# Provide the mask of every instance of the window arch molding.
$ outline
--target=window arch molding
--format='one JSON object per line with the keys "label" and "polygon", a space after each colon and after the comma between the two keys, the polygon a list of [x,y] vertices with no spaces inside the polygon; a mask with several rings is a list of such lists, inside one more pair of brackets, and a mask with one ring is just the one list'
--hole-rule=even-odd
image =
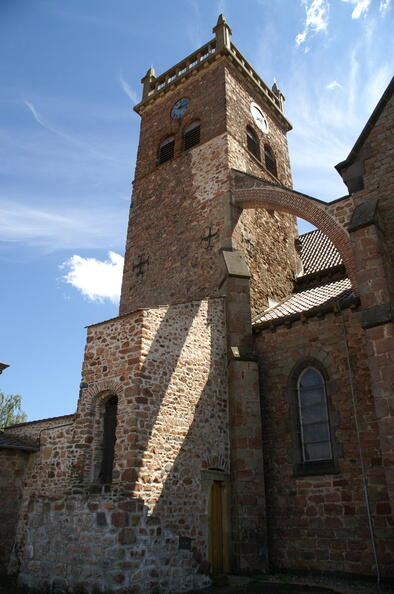
{"label": "window arch molding", "polygon": [[[336,390],[335,380],[331,376],[325,365],[319,360],[313,357],[308,357],[299,361],[290,371],[288,385],[289,416],[292,446],[288,456],[293,465],[294,475],[299,476],[306,476],[339,473],[338,459],[342,456],[342,450],[335,437],[335,431],[339,423],[339,417],[332,404],[332,396]],[[328,434],[330,446],[330,454],[320,459],[306,459],[304,447],[305,443],[303,434],[302,420],[300,412],[300,381],[307,370],[314,370],[321,378],[324,388],[324,401],[327,411]]]}

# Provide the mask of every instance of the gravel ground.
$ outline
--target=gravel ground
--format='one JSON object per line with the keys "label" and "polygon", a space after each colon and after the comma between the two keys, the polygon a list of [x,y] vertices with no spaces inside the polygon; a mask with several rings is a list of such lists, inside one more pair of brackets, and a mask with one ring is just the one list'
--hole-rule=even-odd
{"label": "gravel ground", "polygon": [[[229,576],[229,584],[224,586],[214,586],[201,590],[190,592],[188,594],[394,594],[394,586],[386,584],[380,586],[369,582],[350,579],[337,579],[322,577],[312,577],[283,574],[268,575],[251,578]],[[13,579],[0,577],[0,594],[28,594],[28,590],[24,588],[17,588]]]}
{"label": "gravel ground", "polygon": [[[257,576],[253,579],[230,577],[230,583],[226,586],[215,586],[199,591],[200,594],[303,594],[394,594],[394,585],[384,584],[379,586],[375,583],[367,581],[362,581],[355,579],[349,579],[322,577],[314,577],[284,574],[271,574],[273,575]],[[195,591],[189,594],[197,594],[197,591]]]}

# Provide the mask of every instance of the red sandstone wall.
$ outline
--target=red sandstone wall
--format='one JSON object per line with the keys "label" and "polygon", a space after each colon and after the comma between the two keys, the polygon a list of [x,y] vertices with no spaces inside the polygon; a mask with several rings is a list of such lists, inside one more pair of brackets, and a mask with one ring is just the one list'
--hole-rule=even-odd
{"label": "red sandstone wall", "polygon": [[7,430],[7,433],[36,440],[40,445],[40,451],[30,453],[24,477],[24,487],[27,498],[33,494],[47,493],[57,493],[69,487],[71,469],[78,449],[72,442],[72,438],[74,426],[74,415],[73,415],[17,425]]}
{"label": "red sandstone wall", "polygon": [[0,503],[0,575],[7,573],[8,564],[14,541],[20,506],[22,497],[23,481],[25,470],[28,460],[29,454],[20,450],[10,449],[0,449]]}
{"label": "red sandstone wall", "polygon": [[364,144],[365,149],[364,168],[364,190],[354,193],[353,198],[356,206],[367,200],[379,199],[379,210],[384,232],[385,240],[391,259],[391,267],[394,267],[394,211],[392,203],[392,190],[394,185],[393,148],[394,106],[394,97],[393,95],[370,132]]}
{"label": "red sandstone wall", "polygon": [[[362,480],[362,475],[352,403],[349,372],[342,323],[345,322],[358,412],[361,446],[366,468],[369,497],[381,569],[386,576],[394,573],[394,550],[393,527],[388,500],[373,399],[370,390],[364,334],[360,327],[360,314],[346,310],[341,316],[329,315],[323,320],[313,318],[304,324],[297,322],[290,328],[281,325],[276,332],[264,331],[257,339],[257,347],[261,357],[263,434],[265,458],[265,472],[271,563],[277,567],[339,571],[366,574],[375,573]],[[308,477],[294,477],[294,461],[295,445],[290,432],[292,409],[295,405],[288,393],[288,382],[292,368],[305,357],[313,357],[321,362],[328,374],[331,384],[332,427],[341,452],[338,459],[340,473]]]}
{"label": "red sandstone wall", "polygon": [[[224,302],[222,298],[142,311],[89,327],[82,381],[88,386],[82,389],[73,435],[61,443],[73,456],[66,489],[58,481],[56,490],[46,478],[45,459],[26,476],[22,518],[18,532],[18,553],[14,560],[14,567],[21,566],[20,581],[31,586],[41,585],[49,580],[60,587],[111,588],[133,587],[136,593],[150,590],[157,586],[169,592],[203,586],[210,582],[207,576],[208,518],[208,490],[202,474],[209,468],[220,469],[225,476],[229,470],[229,451]],[[95,472],[101,437],[96,434],[100,402],[111,394],[118,395],[118,418],[113,480],[112,485],[104,487],[99,484]],[[60,457],[65,454],[55,442],[49,458],[52,462],[57,448]],[[179,546],[182,536],[188,542],[186,549]],[[40,478],[40,489],[35,487]],[[45,457],[45,447],[40,456]]]}
{"label": "red sandstone wall", "polygon": [[[227,67],[226,72],[226,106],[228,138],[229,167],[243,171],[275,183],[279,183],[292,188],[292,183],[287,142],[286,131],[267,101],[263,101],[260,95],[251,86],[245,84],[243,77],[233,68]],[[298,235],[295,217],[276,211],[268,211],[264,209],[239,211],[236,207],[232,212],[233,236],[233,246],[243,253],[251,274],[250,284],[252,316],[260,313],[268,304],[268,298],[279,300],[291,293],[299,263],[294,244],[295,239]],[[263,134],[255,124],[250,111],[250,102],[255,102],[261,106],[267,118],[268,124],[268,134]],[[254,129],[259,139],[261,152],[261,162],[248,151],[246,143],[246,129],[248,125]],[[265,143],[269,143],[277,159],[278,180],[268,172],[265,166],[263,147]]]}

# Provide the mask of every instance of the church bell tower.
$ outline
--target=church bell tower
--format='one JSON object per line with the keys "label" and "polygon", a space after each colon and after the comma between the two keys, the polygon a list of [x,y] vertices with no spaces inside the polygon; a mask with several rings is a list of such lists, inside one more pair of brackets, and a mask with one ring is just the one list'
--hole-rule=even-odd
{"label": "church bell tower", "polygon": [[237,250],[250,269],[252,312],[260,312],[270,298],[278,299],[288,294],[291,288],[297,265],[294,249],[295,226],[293,217],[265,211],[240,211],[232,206],[232,170],[236,169],[290,187],[291,177],[287,147],[286,134],[291,128],[283,113],[284,97],[275,84],[270,90],[231,42],[231,31],[224,17],[220,15],[211,41],[157,78],[151,66],[143,80],[143,99],[134,109],[141,117],[141,127],[131,212],[127,240],[120,313],[124,314],[137,308],[176,303],[219,295],[226,268],[223,252]]}

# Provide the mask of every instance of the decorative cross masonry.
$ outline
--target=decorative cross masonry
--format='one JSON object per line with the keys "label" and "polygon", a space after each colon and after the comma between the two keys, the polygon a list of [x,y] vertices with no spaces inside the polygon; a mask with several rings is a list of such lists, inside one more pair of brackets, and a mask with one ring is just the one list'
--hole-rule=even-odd
{"label": "decorative cross masonry", "polygon": [[207,249],[209,249],[213,247],[212,242],[211,244],[211,239],[219,235],[217,230],[215,233],[212,233],[212,226],[209,226],[208,229],[208,234],[205,236],[201,236],[201,241],[206,241],[207,243],[208,244],[204,247]]}
{"label": "decorative cross masonry", "polygon": [[133,271],[137,270],[136,276],[143,276],[144,272],[144,267],[145,265],[149,265],[149,255],[147,258],[143,259],[143,257],[141,253],[139,256],[139,261],[137,264],[133,264]]}

